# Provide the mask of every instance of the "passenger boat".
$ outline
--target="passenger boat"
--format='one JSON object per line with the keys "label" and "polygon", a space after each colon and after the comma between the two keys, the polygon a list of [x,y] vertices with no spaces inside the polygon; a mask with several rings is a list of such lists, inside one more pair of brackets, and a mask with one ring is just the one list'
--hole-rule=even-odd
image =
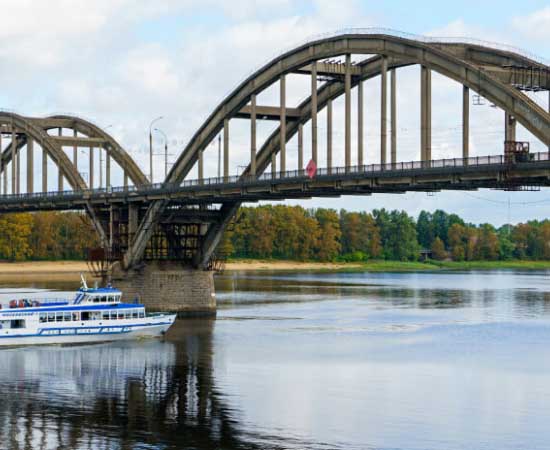
{"label": "passenger boat", "polygon": [[175,321],[176,314],[154,314],[146,313],[144,305],[137,303],[121,303],[122,291],[110,286],[102,288],[89,288],[82,277],[82,286],[76,293],[72,301],[60,301],[29,299],[12,300],[0,309],[0,346],[10,346],[48,344],[70,344],[111,341],[144,337],[154,337],[163,335]]}

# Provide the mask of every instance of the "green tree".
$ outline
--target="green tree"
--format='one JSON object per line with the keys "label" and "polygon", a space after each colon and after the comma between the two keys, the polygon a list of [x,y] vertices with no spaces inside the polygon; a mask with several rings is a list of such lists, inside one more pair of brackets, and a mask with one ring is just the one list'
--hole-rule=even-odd
{"label": "green tree", "polygon": [[447,258],[447,252],[445,251],[445,247],[443,241],[438,237],[436,237],[433,242],[431,248],[433,259],[438,260],[443,260]]}

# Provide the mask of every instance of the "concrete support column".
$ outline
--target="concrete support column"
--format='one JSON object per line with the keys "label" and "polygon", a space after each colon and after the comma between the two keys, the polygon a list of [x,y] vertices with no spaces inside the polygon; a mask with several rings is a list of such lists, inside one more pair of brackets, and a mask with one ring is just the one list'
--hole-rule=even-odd
{"label": "concrete support column", "polygon": [[303,154],[303,125],[301,122],[298,126],[298,169],[299,171],[304,169]]}
{"label": "concrete support column", "polygon": [[250,159],[250,174],[255,177],[256,173],[256,96],[254,93],[251,97],[251,140],[250,144],[251,148]]}
{"label": "concrete support column", "polygon": [[516,121],[515,117],[510,114],[506,112],[505,113],[505,140],[510,141],[516,141]]}
{"label": "concrete support column", "polygon": [[94,148],[90,146],[89,151],[89,188],[92,189],[94,188]]}
{"label": "concrete support column", "polygon": [[351,165],[351,55],[347,53],[345,61],[345,169],[347,173]]}
{"label": "concrete support column", "polygon": [[277,172],[277,168],[276,153],[273,153],[271,156],[271,170],[272,178],[275,178]]}
{"label": "concrete support column", "polygon": [[34,141],[31,137],[27,137],[27,184],[26,193],[34,193],[34,144],[33,146]]}
{"label": "concrete support column", "polygon": [[12,124],[11,145],[11,178],[12,176],[11,185],[11,193],[13,194],[17,193],[16,182],[17,184],[17,155],[16,157],[17,151],[17,142],[15,130]]}
{"label": "concrete support column", "polygon": [[[58,189],[56,190],[61,191],[63,191],[63,173],[61,167],[61,163],[62,162],[58,161]],[[59,128],[58,131],[58,135],[61,136],[62,136],[62,128]],[[63,151],[62,149],[61,147],[61,151]]]}
{"label": "concrete support column", "polygon": [[390,89],[390,93],[391,115],[390,119],[391,121],[391,136],[390,140],[391,150],[391,161],[392,165],[395,165],[397,161],[397,108],[396,85],[396,70],[395,68],[391,70]]}
{"label": "concrete support column", "polygon": [[469,89],[467,86],[463,86],[463,103],[462,134],[462,156],[464,159],[469,158],[469,121],[470,99]]}
{"label": "concrete support column", "polygon": [[128,175],[126,171],[124,171],[123,178],[123,184],[124,188],[127,188],[129,184],[129,182]]}
{"label": "concrete support column", "polygon": [[432,89],[431,76],[431,70],[427,69],[426,74],[426,112],[426,157],[429,162],[432,158],[432,111],[431,113],[432,105],[432,97],[431,93]]}
{"label": "concrete support column", "polygon": [[132,242],[135,234],[137,230],[139,224],[138,219],[138,215],[139,209],[137,205],[133,203],[129,203],[128,208],[128,226],[129,242]]}
{"label": "concrete support column", "polygon": [[204,175],[204,159],[203,155],[204,151],[203,149],[199,149],[198,160],[198,175],[199,183],[201,184],[203,183]]}
{"label": "concrete support column", "polygon": [[99,188],[102,188],[103,186],[103,169],[102,165],[103,159],[103,149],[100,147],[98,147],[99,159]]}
{"label": "concrete support column", "polygon": [[283,74],[280,79],[280,171],[285,173],[286,169],[286,78]]}
{"label": "concrete support column", "polygon": [[111,158],[109,153],[107,151],[106,156],[106,186],[107,188],[111,187]]}
{"label": "concrete support column", "polygon": [[431,84],[431,71],[422,65],[421,72],[421,148],[421,161],[427,161],[431,160]]}
{"label": "concrete support column", "polygon": [[17,177],[16,190],[17,194],[21,194],[21,153],[16,146],[16,151],[17,171]]}
{"label": "concrete support column", "polygon": [[[73,147],[73,164],[76,170],[78,171],[78,148],[76,144]],[[73,135],[76,139],[77,135],[77,130],[73,130]]]}
{"label": "concrete support column", "polygon": [[332,172],[332,159],[333,148],[332,125],[332,120],[333,114],[332,101],[330,98],[327,102],[327,170],[329,174]]}
{"label": "concrete support column", "polygon": [[48,190],[47,169],[47,154],[43,147],[42,150],[42,192],[47,192]]}
{"label": "concrete support column", "polygon": [[224,119],[223,146],[223,171],[224,181],[227,182],[229,177],[229,119]]}
{"label": "concrete support column", "polygon": [[318,130],[317,121],[318,106],[317,95],[317,69],[316,62],[312,63],[311,80],[311,129],[312,155],[311,159],[317,164],[318,160],[317,152],[318,154],[317,137]]}
{"label": "concrete support column", "polygon": [[382,60],[381,75],[381,142],[380,149],[381,153],[380,162],[382,164],[386,164],[387,152],[387,69],[388,65],[386,56],[383,56]]}
{"label": "concrete support column", "polygon": [[5,178],[5,169],[2,156],[3,154],[2,134],[0,132],[0,194],[2,195],[6,194],[6,193],[4,189],[2,179]]}
{"label": "concrete support column", "polygon": [[364,164],[363,157],[363,148],[364,138],[363,134],[364,126],[363,110],[364,106],[363,89],[363,83],[361,80],[358,84],[358,145],[358,149],[357,162],[358,166],[362,166]]}

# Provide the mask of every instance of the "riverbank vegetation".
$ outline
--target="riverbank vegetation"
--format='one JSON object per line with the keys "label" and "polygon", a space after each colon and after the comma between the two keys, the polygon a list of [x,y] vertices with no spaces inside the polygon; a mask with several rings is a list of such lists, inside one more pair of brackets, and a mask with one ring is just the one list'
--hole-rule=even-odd
{"label": "riverbank vegetation", "polygon": [[[241,208],[235,221],[228,227],[218,251],[232,260],[280,260],[341,263],[353,263],[374,270],[417,270],[423,268],[547,268],[545,261],[550,261],[550,220],[534,221],[496,228],[489,224],[469,224],[457,215],[438,210],[432,213],[423,210],[416,219],[403,211],[381,209],[368,212],[337,211],[330,209],[305,209],[299,206],[267,205]],[[5,214],[0,216],[0,259],[11,261],[42,260],[81,260],[85,258],[87,248],[99,246],[95,231],[84,214],[72,212],[41,212],[43,213]]]}
{"label": "riverbank vegetation", "polygon": [[388,261],[412,262],[427,259],[433,260],[434,265],[443,268],[444,264],[459,263],[465,267],[473,262],[490,261],[550,261],[550,221],[533,221],[496,228],[489,224],[475,224],[467,223],[457,215],[438,210],[433,213],[422,211],[416,219],[402,211],[375,210],[371,213],[324,209],[307,210],[298,206],[263,206],[242,208],[234,224],[227,230],[219,250],[233,258],[276,259],[349,262]]}

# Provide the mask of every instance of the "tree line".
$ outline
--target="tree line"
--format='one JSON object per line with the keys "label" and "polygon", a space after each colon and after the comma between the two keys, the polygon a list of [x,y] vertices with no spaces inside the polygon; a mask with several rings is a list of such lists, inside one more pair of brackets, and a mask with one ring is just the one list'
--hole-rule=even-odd
{"label": "tree line", "polygon": [[[305,209],[299,206],[267,205],[241,208],[236,218],[226,231],[219,247],[219,252],[235,258],[283,259],[325,261],[365,261],[376,259],[403,261],[415,261],[425,256],[438,260],[448,259],[458,261],[523,259],[528,260],[550,260],[550,220],[532,221],[497,228],[489,224],[469,224],[457,215],[438,210],[432,213],[423,210],[416,219],[404,211],[379,209],[368,212],[337,211],[332,209]],[[97,235],[85,214],[74,212],[41,212],[0,215],[0,259],[13,261],[32,260],[79,260],[85,258],[87,249],[99,246]]]}
{"label": "tree line", "polygon": [[235,223],[227,230],[220,246],[220,251],[232,257],[245,258],[265,258],[326,261],[366,261],[372,259],[380,259],[402,261],[416,261],[424,256],[438,260],[472,261],[477,260],[503,260],[518,259],[541,260],[550,259],[550,220],[532,221],[515,225],[507,225],[497,228],[490,224],[476,224],[467,223],[457,215],[438,210],[432,213],[423,210],[416,219],[404,211],[379,209],[368,212],[337,211],[330,209],[305,209],[298,206],[263,206],[242,208]]}

